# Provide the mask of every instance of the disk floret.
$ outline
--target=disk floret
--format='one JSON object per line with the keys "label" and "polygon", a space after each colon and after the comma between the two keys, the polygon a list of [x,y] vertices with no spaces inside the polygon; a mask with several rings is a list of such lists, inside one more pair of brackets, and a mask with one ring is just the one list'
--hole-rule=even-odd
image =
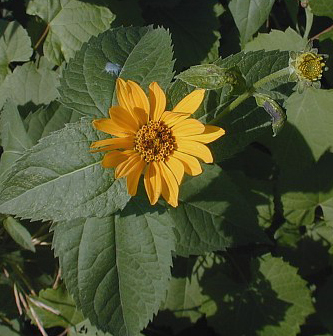
{"label": "disk floret", "polygon": [[289,80],[298,82],[296,87],[299,93],[303,92],[305,86],[312,86],[316,88],[321,88],[320,80],[324,71],[328,69],[326,66],[324,59],[328,57],[327,55],[318,54],[318,49],[312,49],[310,44],[304,51],[298,52],[290,52],[289,63],[289,69],[290,75]]}
{"label": "disk floret", "polygon": [[142,126],[138,131],[135,138],[134,145],[134,149],[139,152],[142,158],[145,162],[160,161],[165,161],[166,158],[173,153],[176,148],[176,144],[174,136],[172,134],[172,130],[168,127],[161,121],[149,121],[147,124]]}

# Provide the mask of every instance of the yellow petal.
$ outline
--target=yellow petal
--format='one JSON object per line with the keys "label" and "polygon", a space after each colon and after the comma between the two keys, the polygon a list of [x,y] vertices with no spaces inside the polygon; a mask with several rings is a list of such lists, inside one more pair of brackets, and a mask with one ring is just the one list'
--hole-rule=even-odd
{"label": "yellow petal", "polygon": [[94,142],[91,144],[91,148],[101,147],[106,146],[110,149],[129,149],[134,147],[134,136],[128,136],[130,137],[116,138],[112,138],[101,140]]}
{"label": "yellow petal", "polygon": [[136,171],[136,163],[142,160],[140,155],[137,153],[133,153],[135,154],[130,155],[127,160],[123,162],[118,165],[115,171],[115,176],[116,178],[120,178],[128,175],[134,171]]}
{"label": "yellow petal", "polygon": [[138,183],[142,172],[146,165],[146,163],[145,161],[141,159],[136,163],[134,168],[132,172],[131,173],[127,175],[127,186],[128,192],[131,196],[135,196],[137,192]]}
{"label": "yellow petal", "polygon": [[151,162],[148,166],[144,176],[144,182],[145,188],[150,202],[153,206],[156,203],[161,193],[162,188],[161,175],[160,170],[156,162]]}
{"label": "yellow petal", "polygon": [[177,138],[176,136],[177,149],[178,151],[191,155],[195,156],[201,159],[206,163],[211,163],[213,162],[213,158],[210,151],[208,147],[199,142],[193,141],[184,140],[183,138]]}
{"label": "yellow petal", "polygon": [[128,136],[131,132],[130,132],[126,129],[120,127],[114,123],[109,118],[105,118],[103,119],[98,119],[93,121],[93,125],[97,130],[113,135],[120,137],[124,137]]}
{"label": "yellow petal", "polygon": [[124,154],[123,152],[117,151],[113,151],[105,154],[103,159],[102,162],[102,166],[105,168],[113,168],[117,166],[121,163],[128,159],[128,155]]}
{"label": "yellow petal", "polygon": [[203,89],[198,89],[200,90],[195,90],[186,96],[176,105],[172,111],[172,112],[176,112],[192,114],[193,113],[198,109],[202,102],[204,98],[205,90]]}
{"label": "yellow petal", "polygon": [[144,125],[148,122],[148,114],[141,108],[137,108],[137,107],[133,109],[133,114],[134,116],[137,120],[139,124],[139,128],[140,127]]}
{"label": "yellow petal", "polygon": [[195,119],[188,119],[179,122],[175,124],[176,125],[171,128],[174,136],[180,136],[185,137],[193,135],[197,135],[203,133],[205,129],[205,127],[202,123]]}
{"label": "yellow petal", "polygon": [[183,163],[185,172],[189,175],[194,176],[198,175],[202,173],[202,169],[198,159],[190,155],[177,151],[175,151],[172,155],[171,157],[173,157],[179,160]]}
{"label": "yellow petal", "polygon": [[169,156],[167,160],[165,162],[169,169],[171,170],[175,177],[177,181],[178,185],[180,185],[184,174],[184,166],[182,162],[176,158],[172,156]]}
{"label": "yellow petal", "polygon": [[112,123],[120,129],[127,131],[129,133],[136,133],[139,127],[139,125],[138,120],[135,120],[131,114],[126,110],[119,106],[114,106],[116,107],[112,107],[109,109],[109,113]]}
{"label": "yellow petal", "polygon": [[128,92],[127,84],[126,83],[123,79],[119,78],[116,81],[116,89],[118,104],[124,109],[130,112],[130,114],[132,109],[131,107],[130,100]]}
{"label": "yellow petal", "polygon": [[162,195],[165,200],[171,205],[174,207],[178,207],[178,201],[179,187],[175,177],[168,167],[167,167],[165,163],[161,161],[162,162],[158,162],[158,164],[161,170],[162,184]]}
{"label": "yellow petal", "polygon": [[224,129],[221,128],[216,126],[210,125],[205,125],[205,130],[202,134],[189,136],[188,135],[187,140],[192,140],[197,141],[203,143],[209,143],[217,139],[225,134],[225,133]]}
{"label": "yellow petal", "polygon": [[149,110],[149,104],[148,99],[145,93],[140,86],[136,83],[130,80],[128,80],[127,85],[127,89],[129,97],[129,103],[133,112],[134,108],[138,108],[143,109],[146,113],[148,116]]}
{"label": "yellow petal", "polygon": [[167,111],[165,111],[162,115],[160,120],[164,122],[167,126],[171,128],[173,126],[177,123],[188,118],[190,116],[189,114],[179,113],[175,113]]}
{"label": "yellow petal", "polygon": [[166,104],[166,97],[163,91],[159,86],[157,82],[152,82],[149,87],[150,108],[150,119],[154,121],[159,121],[162,114],[165,110]]}

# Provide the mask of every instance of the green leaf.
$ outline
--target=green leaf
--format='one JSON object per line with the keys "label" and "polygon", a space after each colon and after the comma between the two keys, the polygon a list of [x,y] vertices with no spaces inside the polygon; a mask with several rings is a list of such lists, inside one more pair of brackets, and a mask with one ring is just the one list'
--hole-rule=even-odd
{"label": "green leaf", "polygon": [[159,321],[159,316],[157,316],[157,323],[172,325],[174,331],[178,332],[178,329],[183,329],[191,326],[190,322],[195,323],[198,319],[204,315],[203,309],[206,303],[211,304],[210,297],[202,293],[202,288],[200,281],[206,269],[211,268],[214,263],[213,255],[206,254],[205,256],[199,256],[196,261],[191,258],[177,258],[174,260],[173,275],[169,284],[166,298],[160,310],[170,310],[177,318],[177,320],[173,322],[173,320],[168,321],[162,312],[161,317],[164,320]]}
{"label": "green leaf", "polygon": [[237,27],[240,33],[240,41],[242,46],[251,39],[252,35],[259,29],[268,17],[270,13],[272,7],[274,3],[274,0],[232,0],[229,4],[229,8],[235,21]]}
{"label": "green leaf", "polygon": [[[201,284],[203,288],[203,294],[209,295],[212,302],[209,306],[208,301],[205,306],[208,323],[218,332],[228,335],[292,335],[296,336],[300,331],[300,326],[305,322],[305,318],[314,311],[310,293],[305,281],[297,273],[297,269],[289,265],[280,258],[273,257],[268,254],[251,261],[249,264],[240,264],[240,261],[231,256],[233,261],[230,266],[226,265],[220,270],[216,267],[210,270],[203,275]],[[232,271],[227,270],[231,265]]]}
{"label": "green leaf", "polygon": [[301,171],[297,170],[292,174],[282,180],[279,187],[282,194],[282,200],[284,211],[284,215],[287,221],[296,225],[309,225],[313,223],[315,218],[315,211],[318,206],[322,208],[324,219],[333,225],[333,185],[331,180],[331,174],[333,167],[333,154],[327,152],[318,162],[318,163],[309,169]]}
{"label": "green leaf", "polygon": [[31,56],[33,51],[31,47],[31,41],[25,29],[21,25],[16,22],[9,22],[4,20],[0,20],[0,68],[4,69],[0,71],[0,81],[1,83],[5,76],[12,71],[8,67],[9,63],[14,62],[21,62],[28,61]]}
{"label": "green leaf", "polygon": [[191,254],[199,255],[209,251],[220,250],[224,250],[228,247],[233,247],[250,243],[260,242],[269,243],[268,239],[257,224],[256,212],[241,195],[236,186],[229,178],[226,172],[216,165],[205,165],[203,173],[197,177],[190,178],[181,186],[180,205],[176,208],[171,208],[169,212],[175,223],[175,233],[177,240],[177,245],[176,254],[183,256],[187,256]]}
{"label": "green leaf", "polygon": [[175,77],[179,79],[190,85],[201,88],[209,90],[216,90],[225,86],[229,85],[231,92],[234,85],[235,86],[244,86],[244,80],[239,72],[237,68],[231,69],[224,69],[214,64],[207,64],[203,65],[194,66],[187,70],[186,70]]}
{"label": "green leaf", "polygon": [[[313,88],[308,88],[303,94],[293,93],[288,99],[285,104],[287,109],[288,121],[300,132],[310,149],[315,160],[318,160],[321,155],[327,150],[333,147],[333,135],[332,131],[333,123],[333,114],[331,113],[331,109],[333,102],[333,90],[317,90]],[[295,135],[292,131],[289,135],[288,143],[292,143],[294,139]]]}
{"label": "green leaf", "polygon": [[309,0],[309,5],[313,14],[317,16],[327,16],[333,19],[333,8],[331,0]]}
{"label": "green leaf", "polygon": [[30,0],[27,9],[28,15],[36,15],[43,19],[47,24],[48,30],[47,36],[43,46],[44,55],[52,62],[58,65],[60,65],[64,59],[68,62],[70,58],[74,56],[75,52],[80,49],[83,43],[87,41],[93,35],[97,35],[107,29],[115,16],[105,7],[100,6],[75,0]]}
{"label": "green leaf", "polygon": [[25,128],[19,112],[16,106],[12,101],[8,101],[4,106],[0,116],[0,130],[1,144],[3,148],[3,152],[1,156],[0,165],[0,175],[6,171],[16,160],[22,156],[23,152],[32,146],[32,142]]}
{"label": "green leaf", "polygon": [[[285,51],[268,51],[261,50],[257,51],[251,51],[246,53],[242,52],[228,57],[224,59],[219,59],[214,63],[223,68],[231,68],[236,66],[239,69],[246,81],[247,86],[250,87],[259,80],[281,69],[288,67],[289,53]],[[272,89],[288,81],[288,75],[286,75],[268,83],[262,88],[268,89]]]}
{"label": "green leaf", "polygon": [[13,72],[13,73],[7,76],[1,88],[0,94],[5,100],[8,96],[10,98],[19,105],[24,105],[27,103],[31,102],[36,105],[43,104],[47,104],[58,97],[58,93],[56,89],[59,82],[57,73],[45,67],[37,67],[34,63],[28,62],[21,66],[17,66]]}
{"label": "green leaf", "polygon": [[4,227],[8,233],[13,239],[15,242],[25,249],[35,252],[35,248],[32,242],[32,238],[28,230],[12,217],[8,216],[3,222]]}
{"label": "green leaf", "polygon": [[80,219],[57,223],[54,229],[54,243],[55,253],[59,258],[62,271],[67,287],[74,297],[75,301],[92,323],[104,331],[108,331],[116,335],[137,335],[157,311],[161,302],[164,298],[168,281],[170,277],[171,253],[174,249],[174,235],[172,229],[172,223],[167,212],[160,206],[152,207],[138,198],[133,198],[122,212],[110,217]]}
{"label": "green leaf", "polygon": [[57,101],[53,101],[46,107],[42,107],[33,113],[31,113],[25,118],[24,123],[27,129],[27,133],[33,144],[37,143],[39,139],[48,135],[53,132],[62,128],[68,123],[72,123],[77,121],[80,119],[81,115],[74,111],[62,105]]}
{"label": "green leaf", "polygon": [[90,153],[89,148],[91,142],[98,140],[98,135],[89,121],[82,121],[67,125],[64,129],[55,132],[44,138],[19,159],[1,183],[0,212],[10,214],[12,213],[20,217],[36,220],[68,220],[84,216],[95,216],[100,217],[109,215],[124,207],[129,199],[123,179],[115,180],[113,176],[113,169],[103,169],[100,163],[103,155],[99,153],[95,154]]}
{"label": "green leaf", "polygon": [[58,327],[60,326],[66,328],[70,326],[74,325],[82,321],[83,317],[82,313],[78,311],[73,300],[63,285],[55,289],[50,288],[40,291],[37,297],[35,296],[29,296],[30,300],[30,305],[32,306],[40,321],[45,328]]}
{"label": "green leaf", "polygon": [[90,321],[87,319],[86,319],[75,326],[69,329],[68,334],[70,336],[113,336],[109,333],[104,333],[99,330],[95,327],[91,325]]}
{"label": "green leaf", "polygon": [[247,146],[265,134],[272,134],[271,127],[271,119],[263,108],[258,107],[254,100],[255,99],[249,99],[238,107],[231,113],[225,116],[218,126],[222,127],[226,131],[225,135],[213,142],[210,146],[214,153],[215,162],[220,162],[225,159],[231,158],[237,153],[242,151]]}
{"label": "green leaf", "polygon": [[262,50],[269,51],[278,49],[282,51],[300,51],[304,50],[306,46],[308,41],[300,36],[297,32],[292,29],[293,28],[288,27],[285,32],[280,30],[276,30],[272,29],[270,33],[264,34],[259,33],[258,36],[251,41],[246,44],[244,50],[245,52],[252,51]]}
{"label": "green leaf", "polygon": [[148,23],[162,26],[169,29],[171,33],[174,46],[176,62],[176,67],[178,71],[193,65],[201,63],[208,63],[213,61],[219,57],[219,41],[220,35],[219,28],[220,26],[218,18],[224,11],[223,7],[215,0],[210,1],[200,0],[195,1],[189,0],[181,0],[179,4],[171,8],[165,7],[148,7],[145,12]]}
{"label": "green leaf", "polygon": [[138,82],[146,90],[151,82],[157,81],[163,89],[171,82],[173,66],[171,40],[169,33],[163,28],[154,29],[145,27],[141,28],[129,27],[126,28],[118,28],[107,31],[96,38],[91,38],[88,44],[84,44],[82,48],[70,62],[62,74],[60,92],[62,103],[82,114],[97,116],[106,116],[110,106],[116,105],[115,84],[116,76],[105,71],[105,67],[108,62],[121,66],[120,77]]}

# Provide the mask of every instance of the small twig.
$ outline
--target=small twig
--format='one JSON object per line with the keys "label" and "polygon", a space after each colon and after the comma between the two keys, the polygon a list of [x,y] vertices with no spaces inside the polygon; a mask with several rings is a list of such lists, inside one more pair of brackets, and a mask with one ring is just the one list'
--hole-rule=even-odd
{"label": "small twig", "polygon": [[311,38],[310,40],[312,40],[312,41],[319,38],[319,36],[332,30],[333,30],[333,25],[331,25],[331,26],[327,28],[321,32]]}
{"label": "small twig", "polygon": [[22,315],[23,312],[22,309],[20,302],[20,301],[17,289],[16,283],[14,283],[13,290],[14,288],[14,293],[16,305],[18,309],[19,313],[19,315]]}
{"label": "small twig", "polygon": [[43,336],[48,336],[43,326],[36,313],[32,307],[30,307],[30,309],[32,316],[34,319],[36,323],[39,330]]}
{"label": "small twig", "polygon": [[69,330],[68,328],[66,329],[57,336],[63,336],[67,335],[67,334]]}
{"label": "small twig", "polygon": [[49,24],[47,24],[46,28],[42,34],[34,47],[34,50],[38,50],[36,49],[38,48],[40,44],[46,36],[50,28]]}
{"label": "small twig", "polygon": [[58,287],[61,277],[61,270],[59,267],[58,271],[55,281],[52,287],[54,289],[56,289]]}
{"label": "small twig", "polygon": [[49,306],[37,300],[35,300],[31,298],[28,296],[27,299],[32,303],[38,307],[42,309],[44,309],[56,315],[60,315],[61,313],[60,311]]}

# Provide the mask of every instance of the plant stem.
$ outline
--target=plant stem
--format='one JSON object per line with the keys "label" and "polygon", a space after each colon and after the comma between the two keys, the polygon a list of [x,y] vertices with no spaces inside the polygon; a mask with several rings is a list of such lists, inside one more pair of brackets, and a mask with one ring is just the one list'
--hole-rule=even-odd
{"label": "plant stem", "polygon": [[289,74],[289,69],[290,68],[286,67],[260,79],[260,80],[253,84],[254,85],[238,97],[232,102],[220,113],[212,120],[208,123],[211,124],[216,124],[227,114],[233,110],[244,101],[253,95],[257,89],[270,82],[274,80]]}
{"label": "plant stem", "polygon": [[309,7],[308,6],[305,8],[306,18],[306,24],[305,31],[303,37],[304,39],[308,39],[310,31],[312,27],[313,21],[313,16],[312,12],[311,12]]}
{"label": "plant stem", "polygon": [[333,30],[333,25],[331,25],[331,26],[327,28],[321,32],[311,38],[311,40],[314,40],[319,38],[319,36],[332,30]]}
{"label": "plant stem", "polygon": [[49,24],[48,23],[43,33],[42,34],[34,47],[34,50],[38,50],[37,49],[42,41],[46,36],[50,28]]}

